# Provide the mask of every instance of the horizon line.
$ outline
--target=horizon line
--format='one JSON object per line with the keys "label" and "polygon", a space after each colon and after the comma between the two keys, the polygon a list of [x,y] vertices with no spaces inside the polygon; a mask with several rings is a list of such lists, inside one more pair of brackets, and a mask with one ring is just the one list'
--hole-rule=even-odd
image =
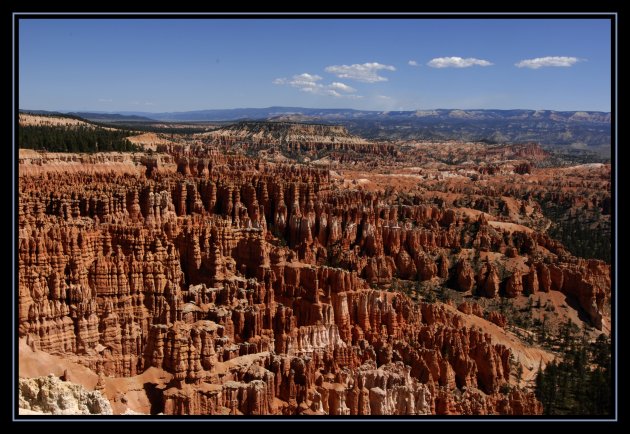
{"label": "horizon line", "polygon": [[247,110],[282,109],[330,110],[342,110],[364,112],[382,112],[380,113],[401,112],[433,111],[444,110],[479,111],[539,111],[562,112],[585,112],[612,113],[612,110],[574,109],[515,108],[460,108],[456,107],[448,108],[443,107],[437,108],[419,108],[398,110],[396,109],[358,109],[346,107],[342,108],[326,107],[283,106],[266,106],[264,107],[243,107],[221,108],[211,108],[180,110],[149,111],[128,109],[112,110],[90,109],[52,109],[30,108],[18,108],[19,111],[43,111],[56,112],[64,114],[83,112],[105,114],[119,114],[122,112],[130,112],[150,114],[177,113],[199,112],[204,111],[235,110]]}

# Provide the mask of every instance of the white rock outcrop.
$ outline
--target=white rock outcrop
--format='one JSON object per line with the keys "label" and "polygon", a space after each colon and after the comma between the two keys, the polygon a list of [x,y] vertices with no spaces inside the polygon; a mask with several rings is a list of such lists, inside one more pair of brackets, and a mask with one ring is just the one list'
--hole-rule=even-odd
{"label": "white rock outcrop", "polygon": [[113,411],[109,402],[99,391],[89,391],[80,385],[64,381],[53,375],[40,377],[19,379],[19,402],[20,414],[43,414],[66,415],[112,415]]}

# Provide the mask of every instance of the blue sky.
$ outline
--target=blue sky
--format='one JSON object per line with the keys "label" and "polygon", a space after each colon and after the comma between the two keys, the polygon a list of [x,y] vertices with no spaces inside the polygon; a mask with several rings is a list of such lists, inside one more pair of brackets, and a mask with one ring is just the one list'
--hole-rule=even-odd
{"label": "blue sky", "polygon": [[405,110],[446,108],[471,108],[579,110],[610,111],[610,21],[603,19],[450,19],[316,19],[104,20],[41,20],[20,20],[19,35],[19,86],[20,108],[52,110],[139,111],[154,112],[246,107],[290,106],[382,110]]}

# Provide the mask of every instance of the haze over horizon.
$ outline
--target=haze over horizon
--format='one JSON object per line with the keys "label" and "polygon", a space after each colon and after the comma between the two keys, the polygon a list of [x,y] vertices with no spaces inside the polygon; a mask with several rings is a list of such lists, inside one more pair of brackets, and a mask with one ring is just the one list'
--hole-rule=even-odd
{"label": "haze over horizon", "polygon": [[64,113],[75,113],[114,114],[135,114],[140,113],[145,115],[171,113],[189,113],[209,111],[248,110],[263,110],[276,108],[283,109],[289,109],[293,108],[303,110],[334,110],[341,111],[345,110],[350,111],[370,111],[386,113],[399,111],[408,112],[416,112],[444,110],[481,111],[513,111],[524,110],[562,112],[593,112],[610,113],[610,111],[598,110],[561,110],[541,109],[503,108],[468,108],[464,109],[457,107],[439,107],[427,109],[425,108],[416,108],[405,110],[384,110],[356,109],[348,107],[341,107],[337,108],[327,107],[299,107],[277,106],[268,106],[266,107],[244,107],[222,108],[203,109],[187,110],[172,110],[154,111],[138,109],[139,110],[102,110],[98,109],[92,110],[55,110],[35,109],[27,107],[20,107],[20,110],[27,112],[32,111],[46,111]]}
{"label": "haze over horizon", "polygon": [[605,19],[448,19],[348,19],[166,20],[162,19],[140,20],[37,20],[21,19],[19,31],[19,86],[20,108],[33,110],[161,113],[201,110],[265,107],[344,108],[382,111],[448,109],[514,109],[610,112],[611,63],[610,22]]}

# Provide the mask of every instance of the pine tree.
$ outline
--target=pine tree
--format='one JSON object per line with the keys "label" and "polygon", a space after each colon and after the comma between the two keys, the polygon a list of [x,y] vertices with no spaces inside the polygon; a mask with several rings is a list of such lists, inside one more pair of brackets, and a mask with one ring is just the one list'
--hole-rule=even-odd
{"label": "pine tree", "polygon": [[560,333],[563,351],[561,362],[551,361],[543,371],[541,361],[536,378],[536,395],[543,405],[545,415],[605,415],[610,414],[612,407],[610,361],[610,341],[605,335],[601,334],[594,343],[589,343],[585,333],[578,337],[575,336],[575,325],[568,321],[561,326]]}

